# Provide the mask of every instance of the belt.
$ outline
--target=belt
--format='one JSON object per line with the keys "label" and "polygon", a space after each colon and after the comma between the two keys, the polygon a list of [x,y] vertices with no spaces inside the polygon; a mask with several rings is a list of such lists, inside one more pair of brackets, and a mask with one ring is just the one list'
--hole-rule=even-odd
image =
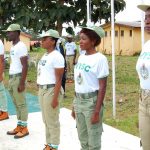
{"label": "belt", "polygon": [[15,74],[9,75],[9,78],[20,77],[21,75],[21,73],[17,73],[19,74]]}
{"label": "belt", "polygon": [[98,92],[99,91],[94,91],[96,92],[83,93],[75,93],[75,94],[77,98],[81,98],[86,99],[91,98],[95,96],[97,96]]}
{"label": "belt", "polygon": [[55,84],[49,84],[45,85],[38,85],[39,88],[43,89],[47,89],[51,88],[55,86]]}
{"label": "belt", "polygon": [[75,56],[73,55],[65,55],[68,57]]}

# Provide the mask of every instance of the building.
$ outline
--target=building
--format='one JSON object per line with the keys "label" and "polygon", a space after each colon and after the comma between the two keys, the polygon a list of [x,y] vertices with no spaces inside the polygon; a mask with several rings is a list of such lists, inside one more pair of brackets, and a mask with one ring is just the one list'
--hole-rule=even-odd
{"label": "building", "polygon": [[[27,34],[28,33],[21,32],[20,35],[20,40],[24,42],[27,47],[28,51],[30,50],[30,43],[31,35]],[[9,51],[11,47],[12,43],[13,42],[6,41],[6,39],[4,39],[4,45],[5,51]]]}
{"label": "building", "polygon": [[[116,55],[135,55],[140,53],[141,49],[141,23],[139,22],[116,22],[115,25],[115,51]],[[98,46],[99,51],[100,51],[105,54],[110,54],[112,53],[111,36],[111,23],[107,23],[101,26],[105,31],[105,36],[102,40],[100,46]],[[145,31],[145,40],[146,42],[149,38],[150,40],[150,35],[148,35]]]}

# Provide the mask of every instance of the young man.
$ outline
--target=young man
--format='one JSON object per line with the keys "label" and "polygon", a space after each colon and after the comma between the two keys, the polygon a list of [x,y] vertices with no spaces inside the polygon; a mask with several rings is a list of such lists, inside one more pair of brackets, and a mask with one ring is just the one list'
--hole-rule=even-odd
{"label": "young man", "polygon": [[7,132],[8,135],[14,135],[14,138],[21,138],[29,134],[27,127],[27,122],[28,114],[26,101],[25,96],[25,83],[27,74],[28,66],[28,52],[26,47],[24,43],[20,41],[20,32],[21,32],[19,24],[11,24],[5,31],[7,32],[7,36],[9,41],[12,41],[12,46],[10,50],[10,54],[11,60],[9,71],[9,91],[11,95],[13,98],[13,102],[16,108],[18,122],[16,128],[12,130]]}
{"label": "young man", "polygon": [[4,64],[4,46],[1,40],[0,41],[0,121],[4,120],[9,118],[7,110],[7,100],[5,88],[3,82],[3,78]]}
{"label": "young man", "polygon": [[67,69],[67,82],[72,83],[73,81],[73,73],[75,62],[77,50],[75,42],[73,42],[73,37],[72,35],[68,35],[67,38],[68,41],[65,45],[66,55]]}

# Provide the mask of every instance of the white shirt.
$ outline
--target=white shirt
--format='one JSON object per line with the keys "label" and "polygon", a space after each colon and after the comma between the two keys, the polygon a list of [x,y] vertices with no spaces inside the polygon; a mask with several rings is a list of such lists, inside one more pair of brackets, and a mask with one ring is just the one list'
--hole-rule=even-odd
{"label": "white shirt", "polygon": [[1,40],[0,41],[0,55],[4,55],[4,46]]}
{"label": "white shirt", "polygon": [[56,50],[55,50],[48,54],[49,53],[46,53],[44,54],[38,64],[38,69],[37,73],[38,71],[37,78],[37,84],[41,85],[54,84],[56,83],[55,70],[55,68],[64,68],[64,59],[62,55]]}
{"label": "white shirt", "polygon": [[65,45],[66,52],[66,56],[72,55],[76,54],[75,53],[76,48],[77,50],[75,42],[69,42],[71,43],[67,42]]}
{"label": "white shirt", "polygon": [[107,58],[102,54],[98,52],[98,53],[93,54],[91,55],[87,55],[81,54],[78,59],[78,61],[74,68],[74,72],[75,88],[75,92],[80,93],[84,93],[93,92],[97,90],[99,90],[99,79],[102,78],[107,77],[109,74],[109,70]]}
{"label": "white shirt", "polygon": [[142,89],[146,89],[150,90],[150,40],[148,41],[147,41],[144,45],[140,55],[137,62],[136,67],[137,72],[140,80],[140,86]]}
{"label": "white shirt", "polygon": [[11,60],[9,72],[10,75],[15,74],[22,73],[22,66],[20,58],[27,56],[28,56],[28,53],[26,45],[21,41],[20,40],[17,44],[12,46],[10,50],[10,54]]}

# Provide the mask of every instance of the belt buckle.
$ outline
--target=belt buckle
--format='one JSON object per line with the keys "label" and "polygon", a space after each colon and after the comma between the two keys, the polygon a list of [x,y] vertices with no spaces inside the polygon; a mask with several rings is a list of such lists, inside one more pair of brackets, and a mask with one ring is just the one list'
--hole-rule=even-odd
{"label": "belt buckle", "polygon": [[47,85],[43,85],[43,89],[47,89]]}

